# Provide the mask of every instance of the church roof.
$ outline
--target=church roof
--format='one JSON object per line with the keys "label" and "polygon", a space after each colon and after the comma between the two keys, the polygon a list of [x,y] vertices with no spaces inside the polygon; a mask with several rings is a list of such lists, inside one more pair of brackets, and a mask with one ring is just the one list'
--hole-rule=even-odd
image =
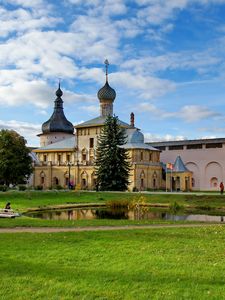
{"label": "church roof", "polygon": [[42,133],[58,132],[62,132],[69,133],[73,134],[74,130],[73,124],[67,120],[64,114],[63,109],[63,101],[61,98],[61,97],[63,94],[62,90],[60,89],[60,85],[59,83],[59,87],[57,91],[56,90],[56,95],[57,97],[54,102],[55,102],[54,111],[52,115],[49,120],[43,123],[42,128]]}
{"label": "church roof", "polygon": [[186,167],[183,162],[180,156],[179,155],[176,159],[176,160],[173,167],[173,172],[190,172]]}
{"label": "church roof", "polygon": [[161,151],[147,144],[143,143],[127,143],[119,147],[126,149],[141,149],[146,150],[159,151]]}
{"label": "church roof", "polygon": [[114,101],[116,97],[116,93],[114,89],[110,87],[110,86],[107,80],[106,81],[106,82],[104,86],[99,90],[97,95],[99,100],[101,101],[102,100],[107,100]]}
{"label": "church roof", "polygon": [[161,151],[149,145],[144,143],[144,136],[139,129],[135,128],[129,128],[126,130],[127,134],[127,143],[119,147],[126,149],[142,149],[156,151]]}
{"label": "church roof", "polygon": [[72,136],[74,137],[67,138],[55,143],[50,144],[46,146],[38,148],[32,151],[37,152],[41,151],[60,150],[64,151],[67,150],[75,150],[73,149],[77,147],[77,140],[76,136]]}
{"label": "church roof", "polygon": [[[107,116],[99,116],[99,117],[92,119],[82,123],[75,126],[75,128],[90,127],[99,126],[103,126],[105,123]],[[128,128],[132,127],[128,124],[120,120],[118,120],[120,126],[121,125],[123,127]]]}

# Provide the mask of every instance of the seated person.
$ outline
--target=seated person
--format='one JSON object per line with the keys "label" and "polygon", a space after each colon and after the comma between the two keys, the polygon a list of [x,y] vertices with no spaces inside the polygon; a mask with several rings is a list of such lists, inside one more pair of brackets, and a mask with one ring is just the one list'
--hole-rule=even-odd
{"label": "seated person", "polygon": [[5,207],[5,210],[10,210],[11,209],[10,202],[8,202]]}

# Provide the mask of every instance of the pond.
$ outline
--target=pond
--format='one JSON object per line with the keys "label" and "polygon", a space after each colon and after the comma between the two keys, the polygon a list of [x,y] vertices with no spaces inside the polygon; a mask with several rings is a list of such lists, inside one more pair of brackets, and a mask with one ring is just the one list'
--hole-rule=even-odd
{"label": "pond", "polygon": [[42,210],[33,212],[29,212],[24,215],[35,218],[39,218],[49,220],[82,220],[105,219],[116,219],[139,220],[161,220],[184,221],[189,221],[212,222],[225,222],[225,216],[220,215],[200,214],[199,212],[193,213],[178,212],[174,213],[168,210],[157,210],[147,207],[143,207],[136,209],[121,209],[99,208],[93,207],[95,208],[75,208],[71,209],[51,210]]}

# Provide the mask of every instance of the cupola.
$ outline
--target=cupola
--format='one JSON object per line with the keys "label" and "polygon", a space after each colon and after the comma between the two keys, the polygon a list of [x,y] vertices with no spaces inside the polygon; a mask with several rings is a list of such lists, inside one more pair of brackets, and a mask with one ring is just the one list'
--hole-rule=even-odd
{"label": "cupola", "polygon": [[104,63],[105,63],[106,73],[106,81],[104,86],[99,90],[97,95],[100,102],[100,115],[104,117],[108,116],[109,115],[113,116],[113,103],[116,97],[116,93],[114,89],[111,87],[110,86],[108,82],[108,69],[109,63],[107,59],[106,59]]}
{"label": "cupola", "polygon": [[61,97],[62,97],[63,93],[60,87],[60,83],[59,82],[59,86],[56,92],[57,97],[54,102],[55,104],[53,113],[49,120],[43,123],[42,128],[42,130],[43,134],[53,132],[61,132],[71,134],[73,134],[74,130],[73,124],[67,120],[64,114],[63,107],[63,101]]}

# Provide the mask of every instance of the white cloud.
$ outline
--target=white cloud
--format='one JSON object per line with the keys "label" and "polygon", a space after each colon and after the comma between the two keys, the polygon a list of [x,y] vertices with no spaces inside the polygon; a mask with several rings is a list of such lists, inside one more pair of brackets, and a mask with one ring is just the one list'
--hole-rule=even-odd
{"label": "white cloud", "polygon": [[[26,104],[31,104],[42,109],[46,109],[49,105],[51,106],[53,105],[53,101],[55,97],[55,91],[48,85],[46,81],[38,80],[27,81],[19,79],[13,83],[4,86],[0,86],[0,105],[18,106]],[[96,100],[95,97],[83,94],[77,94],[66,89],[62,91],[64,92],[63,99],[68,103],[73,103],[80,102],[82,103],[87,102],[92,102]]]}
{"label": "white cloud", "polygon": [[134,74],[127,72],[119,72],[111,74],[110,78],[110,82],[114,83],[121,87],[126,88],[131,92],[136,92],[139,98],[145,99],[149,99],[148,100],[157,98],[175,89],[175,84],[172,82],[168,80],[164,80],[156,77],[148,76],[143,76],[138,74]]}
{"label": "white cloud", "polygon": [[97,105],[91,105],[87,106],[81,106],[80,109],[84,110],[86,112],[90,113],[92,115],[99,115],[99,106]]}
{"label": "white cloud", "polygon": [[145,141],[146,142],[152,142],[169,141],[173,141],[184,140],[188,139],[184,136],[179,135],[175,136],[171,135],[172,134],[168,134],[161,136],[163,135],[158,135],[150,133],[144,133]]}
{"label": "white cloud", "polygon": [[147,103],[148,102],[142,102],[144,103],[140,103],[137,107],[137,112],[142,112],[151,113],[153,117],[157,117],[157,119],[167,119],[165,118],[181,119],[186,122],[190,123],[199,121],[205,119],[213,118],[221,116],[221,114],[213,111],[209,109],[206,107],[198,105],[186,105],[179,110],[177,111],[172,112],[168,112],[164,110],[158,109],[155,105]]}
{"label": "white cloud", "polygon": [[17,120],[12,120],[6,121],[0,120],[0,129],[5,129],[14,130],[20,134],[22,136],[28,141],[29,141],[29,146],[38,146],[39,144],[39,138],[38,138],[35,136],[41,132],[41,124],[37,124],[25,122],[15,121]]}
{"label": "white cloud", "polygon": [[185,105],[178,113],[178,117],[183,119],[187,122],[194,122],[198,121],[202,119],[212,118],[215,117],[220,116],[220,114],[210,110],[207,107],[195,105]]}

